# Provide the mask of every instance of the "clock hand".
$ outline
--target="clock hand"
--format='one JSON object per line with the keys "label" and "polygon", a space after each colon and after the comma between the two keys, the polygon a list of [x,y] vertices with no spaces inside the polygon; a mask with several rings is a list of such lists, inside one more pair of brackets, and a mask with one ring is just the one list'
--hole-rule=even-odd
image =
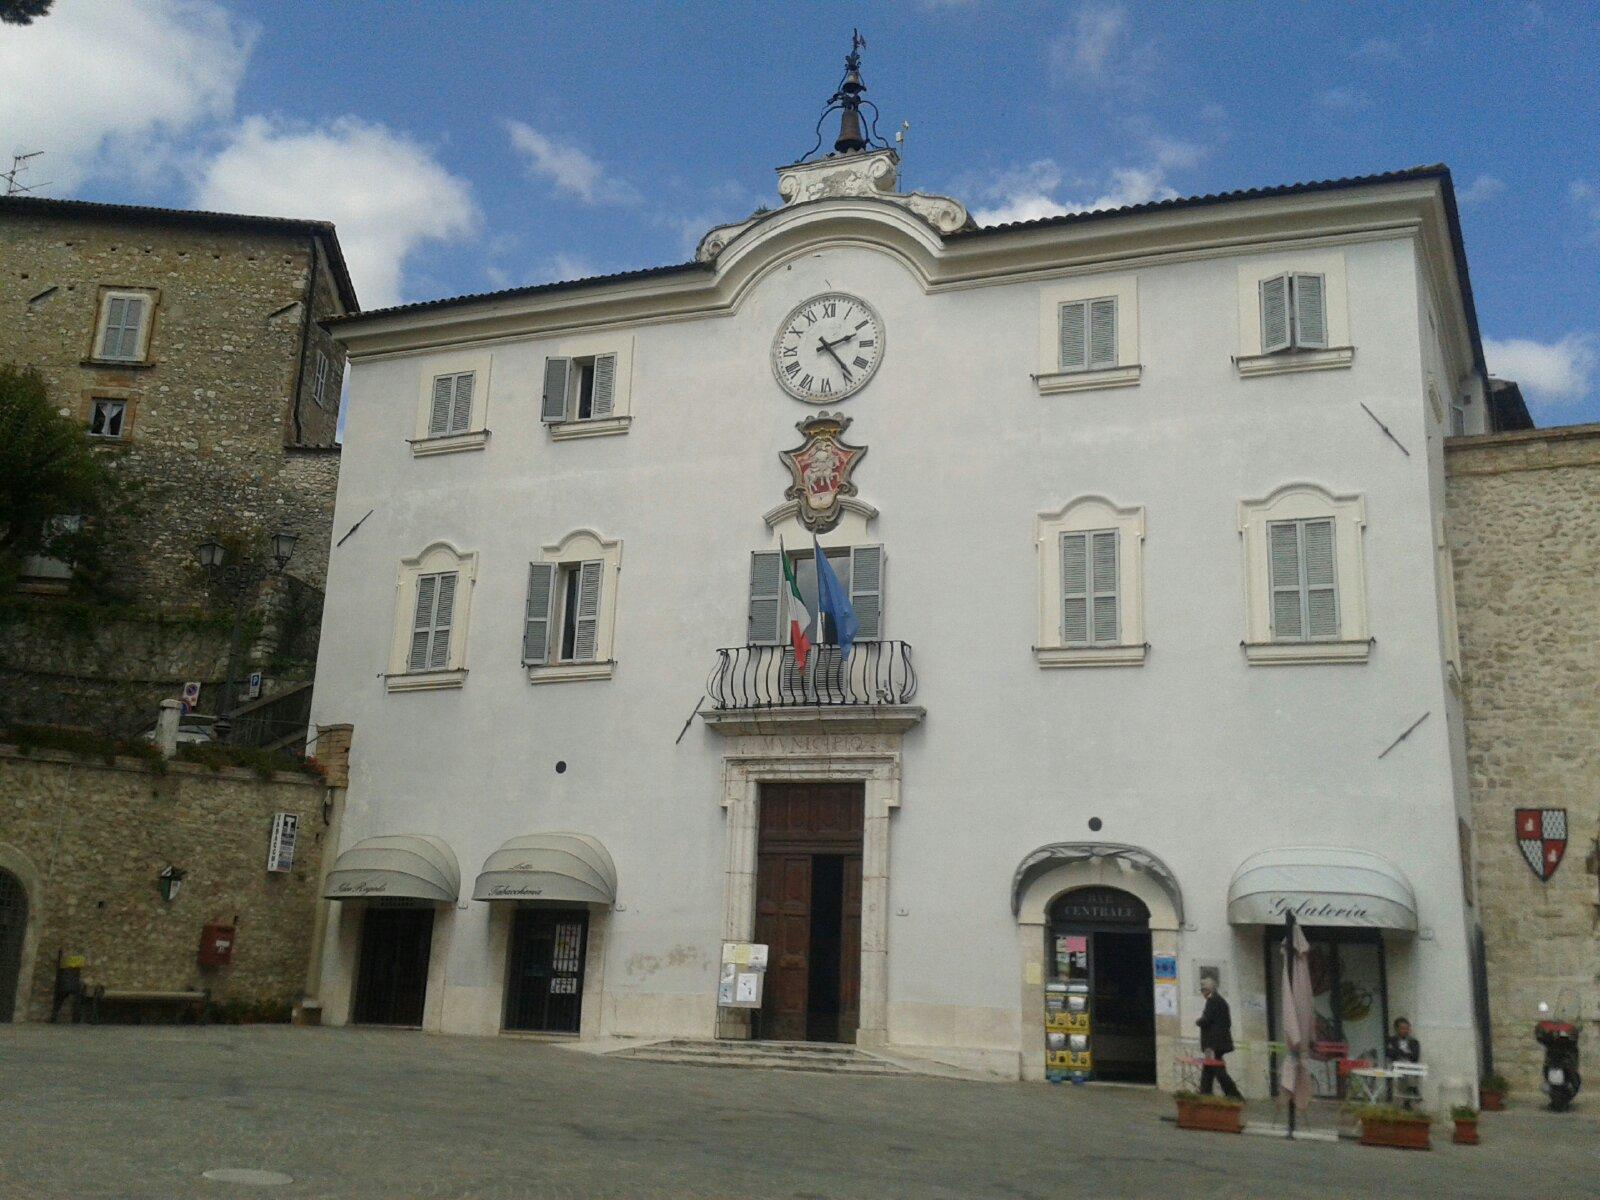
{"label": "clock hand", "polygon": [[833,357],[840,367],[846,382],[850,382],[854,379],[849,369],[834,349],[834,345],[839,343],[830,343],[819,336],[819,347]]}

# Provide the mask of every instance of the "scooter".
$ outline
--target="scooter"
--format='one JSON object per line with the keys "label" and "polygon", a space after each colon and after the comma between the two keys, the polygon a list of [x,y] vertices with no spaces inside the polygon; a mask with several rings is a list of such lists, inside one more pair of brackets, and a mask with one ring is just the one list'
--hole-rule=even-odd
{"label": "scooter", "polygon": [[1540,1018],[1535,1027],[1535,1038],[1546,1050],[1541,1074],[1542,1088],[1549,1097],[1549,1110],[1555,1112],[1565,1112],[1581,1087],[1578,1046],[1579,1028],[1575,1023],[1555,1018],[1548,1003],[1540,1002],[1539,1007]]}

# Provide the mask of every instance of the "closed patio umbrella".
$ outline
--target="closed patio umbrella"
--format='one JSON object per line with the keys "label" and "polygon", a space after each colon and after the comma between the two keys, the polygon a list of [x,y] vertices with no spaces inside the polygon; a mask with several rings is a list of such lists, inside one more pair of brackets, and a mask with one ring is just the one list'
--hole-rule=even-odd
{"label": "closed patio umbrella", "polygon": [[1313,998],[1309,962],[1309,943],[1292,914],[1286,914],[1286,931],[1283,945],[1284,959],[1282,982],[1283,1037],[1286,1053],[1280,1068],[1280,1085],[1290,1096],[1288,1134],[1293,1136],[1297,1108],[1303,1111],[1311,1098],[1312,1080],[1306,1061],[1311,1051],[1314,1034]]}

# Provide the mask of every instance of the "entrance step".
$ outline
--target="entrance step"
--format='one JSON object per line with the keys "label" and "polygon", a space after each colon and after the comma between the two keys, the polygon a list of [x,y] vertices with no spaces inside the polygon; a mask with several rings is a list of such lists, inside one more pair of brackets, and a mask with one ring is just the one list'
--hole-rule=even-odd
{"label": "entrance step", "polygon": [[611,1057],[643,1061],[721,1067],[735,1067],[861,1075],[911,1075],[910,1071],[900,1065],[874,1056],[849,1045],[799,1042],[672,1039],[612,1052]]}

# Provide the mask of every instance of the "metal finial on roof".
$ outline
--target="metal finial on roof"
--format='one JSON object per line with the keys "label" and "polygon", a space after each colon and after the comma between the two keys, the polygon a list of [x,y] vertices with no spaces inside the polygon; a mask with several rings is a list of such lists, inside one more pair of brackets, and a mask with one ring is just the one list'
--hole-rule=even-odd
{"label": "metal finial on roof", "polygon": [[[878,108],[862,95],[867,89],[860,76],[860,52],[866,45],[865,39],[853,28],[851,52],[845,58],[845,73],[836,91],[830,98],[819,119],[815,145],[797,161],[804,162],[817,152],[822,142],[822,126],[829,114],[836,111],[840,114],[840,131],[834,145],[834,154],[852,154],[871,148],[888,149],[888,144],[876,131]],[[863,127],[862,109],[868,110],[868,123]]]}

